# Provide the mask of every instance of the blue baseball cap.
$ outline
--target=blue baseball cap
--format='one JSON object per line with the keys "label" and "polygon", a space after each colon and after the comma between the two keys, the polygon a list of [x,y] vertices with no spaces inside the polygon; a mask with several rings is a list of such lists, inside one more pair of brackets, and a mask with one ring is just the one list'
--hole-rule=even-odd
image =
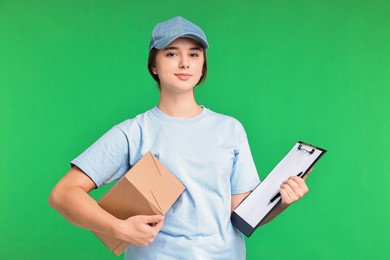
{"label": "blue baseball cap", "polygon": [[163,49],[176,39],[182,37],[187,37],[192,38],[200,42],[204,49],[206,50],[208,47],[206,36],[202,29],[196,25],[185,19],[179,16],[173,18],[166,21],[160,23],[155,26],[152,33],[152,37],[150,42],[149,51],[153,48],[159,49]]}

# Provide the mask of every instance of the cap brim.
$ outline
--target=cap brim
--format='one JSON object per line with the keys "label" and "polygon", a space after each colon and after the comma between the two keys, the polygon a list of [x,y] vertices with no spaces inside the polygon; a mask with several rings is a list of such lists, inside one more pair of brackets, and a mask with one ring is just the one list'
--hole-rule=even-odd
{"label": "cap brim", "polygon": [[185,33],[181,33],[183,34],[178,34],[171,38],[164,41],[162,41],[150,47],[150,49],[154,48],[158,49],[162,49],[166,47],[175,40],[182,37],[186,37],[194,39],[198,41],[203,47],[206,50],[208,47],[207,41],[204,38],[197,34],[191,33],[192,34]]}

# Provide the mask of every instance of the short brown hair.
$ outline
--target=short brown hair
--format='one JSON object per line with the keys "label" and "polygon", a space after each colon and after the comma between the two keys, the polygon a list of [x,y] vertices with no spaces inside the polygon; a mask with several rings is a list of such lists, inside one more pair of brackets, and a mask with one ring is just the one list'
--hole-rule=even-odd
{"label": "short brown hair", "polygon": [[[158,51],[158,49],[154,48],[152,48],[149,53],[148,62],[148,70],[150,74],[157,83],[159,88],[160,88],[160,81],[158,75],[154,74],[153,72],[153,68],[155,65],[156,58]],[[207,73],[207,61],[205,52],[203,49],[204,61],[202,69],[202,74],[197,84],[195,85],[197,86],[205,81]]]}

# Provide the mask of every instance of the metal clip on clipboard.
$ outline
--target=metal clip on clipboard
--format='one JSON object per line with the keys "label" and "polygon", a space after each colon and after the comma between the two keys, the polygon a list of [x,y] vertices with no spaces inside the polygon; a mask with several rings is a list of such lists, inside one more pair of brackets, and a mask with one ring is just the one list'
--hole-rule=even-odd
{"label": "metal clip on clipboard", "polygon": [[311,154],[313,154],[315,150],[313,147],[311,150],[310,150],[304,147],[305,146],[303,145],[312,147],[311,145],[303,144],[305,143],[301,142],[298,147],[299,150],[302,150],[307,152]]}

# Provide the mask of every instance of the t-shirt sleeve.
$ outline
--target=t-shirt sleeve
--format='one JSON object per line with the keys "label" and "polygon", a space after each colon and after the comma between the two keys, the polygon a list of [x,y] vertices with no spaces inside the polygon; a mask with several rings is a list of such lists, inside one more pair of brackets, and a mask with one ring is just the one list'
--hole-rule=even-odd
{"label": "t-shirt sleeve", "polygon": [[258,174],[250,149],[248,141],[246,134],[242,128],[241,136],[241,140],[238,145],[234,152],[234,156],[233,167],[231,177],[231,194],[237,194],[244,193],[253,190],[260,182]]}
{"label": "t-shirt sleeve", "polygon": [[71,165],[74,165],[78,167],[90,177],[98,187],[111,182],[122,177],[125,172],[130,168],[129,163],[129,149],[128,140],[125,134],[118,126],[115,126],[106,133],[75,159],[71,161]]}

